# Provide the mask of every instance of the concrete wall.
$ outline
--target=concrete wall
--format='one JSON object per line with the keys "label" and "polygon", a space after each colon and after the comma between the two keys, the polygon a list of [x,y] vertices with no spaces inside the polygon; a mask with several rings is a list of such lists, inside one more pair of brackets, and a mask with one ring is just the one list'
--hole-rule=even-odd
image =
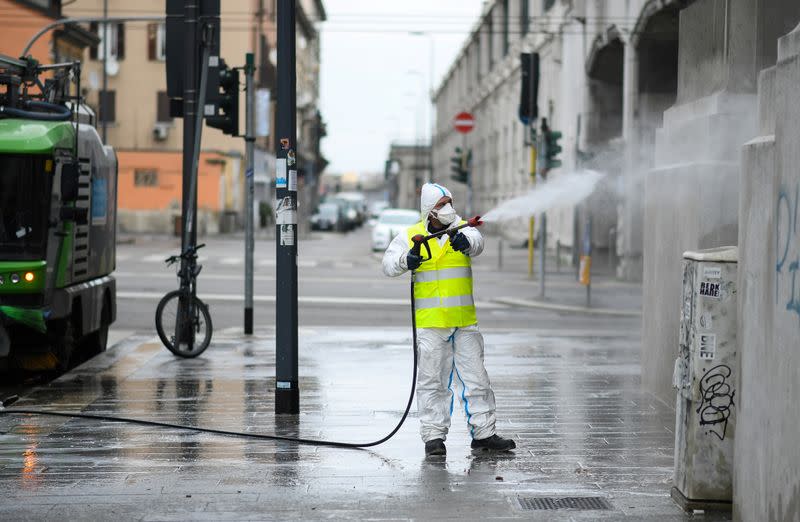
{"label": "concrete wall", "polygon": [[[678,103],[664,113],[664,126],[657,131],[654,165],[645,182],[644,301],[642,362],[642,380],[644,388],[668,400],[672,399],[671,374],[677,346],[680,275],[680,256],[683,251],[738,243],[738,210],[734,208],[738,195],[740,146],[756,135],[756,103],[753,80],[761,64],[767,63],[774,54],[755,44],[768,38],[762,31],[773,31],[783,25],[764,22],[767,15],[797,20],[800,13],[797,5],[786,3],[780,5],[771,0],[698,0],[680,13]],[[772,33],[773,42],[780,36]]]}
{"label": "concrete wall", "polygon": [[762,72],[759,87],[759,136],[743,147],[739,216],[739,304],[740,374],[734,484],[734,520],[800,521],[800,447],[797,440],[800,412],[797,401],[800,394],[800,281],[797,275],[800,258],[800,235],[798,207],[800,203],[800,146],[800,95],[796,87],[800,84],[800,25],[793,33],[781,40],[777,66]]}

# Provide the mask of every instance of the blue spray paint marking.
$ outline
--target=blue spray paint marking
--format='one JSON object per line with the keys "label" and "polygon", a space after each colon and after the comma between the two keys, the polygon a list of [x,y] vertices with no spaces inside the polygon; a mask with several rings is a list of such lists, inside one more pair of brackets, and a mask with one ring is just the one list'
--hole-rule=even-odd
{"label": "blue spray paint marking", "polygon": [[[782,285],[785,266],[788,260],[788,272],[791,276],[790,281],[789,297],[786,303],[786,310],[793,312],[800,318],[800,298],[797,291],[797,274],[800,269],[800,252],[795,253],[800,246],[797,241],[798,209],[800,205],[800,182],[796,188],[793,201],[785,188],[780,188],[776,208],[775,224],[776,238],[776,283],[775,294],[776,304],[780,303]],[[793,246],[791,254],[789,248]]]}
{"label": "blue spray paint marking", "polygon": [[[460,382],[462,387],[462,391],[461,398],[464,404],[465,412],[471,436],[474,438],[474,427],[471,422],[471,413],[469,410],[469,404],[466,395],[466,385],[461,377],[454,360],[453,367]],[[453,352],[455,352],[455,341],[454,337],[458,329],[457,327],[448,339],[451,343],[453,348]],[[451,415],[452,413],[452,407],[453,403],[451,397]],[[451,380],[452,378],[452,370],[451,372]]]}
{"label": "blue spray paint marking", "polygon": [[452,386],[454,370],[455,370],[455,362],[453,361],[449,378],[448,385],[448,389],[451,393],[450,412],[451,417],[454,409],[454,393],[451,387]]}

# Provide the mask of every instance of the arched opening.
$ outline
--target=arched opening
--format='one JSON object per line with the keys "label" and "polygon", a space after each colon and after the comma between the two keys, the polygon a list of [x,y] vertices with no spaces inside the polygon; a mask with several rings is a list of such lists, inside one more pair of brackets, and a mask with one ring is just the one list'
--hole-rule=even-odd
{"label": "arched opening", "polygon": [[623,86],[624,49],[622,41],[617,37],[607,43],[597,40],[589,61],[588,74],[588,109],[585,115],[585,124],[586,142],[590,149],[598,148],[614,139],[622,136]]}

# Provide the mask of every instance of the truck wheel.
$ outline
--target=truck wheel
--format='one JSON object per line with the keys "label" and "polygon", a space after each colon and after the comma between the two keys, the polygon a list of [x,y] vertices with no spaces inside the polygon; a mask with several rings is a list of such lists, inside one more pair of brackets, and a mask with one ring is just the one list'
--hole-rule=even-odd
{"label": "truck wheel", "polygon": [[106,351],[107,347],[108,335],[110,323],[110,311],[107,304],[104,304],[102,312],[100,325],[98,329],[87,336],[83,346],[83,350],[84,354],[87,359]]}
{"label": "truck wheel", "polygon": [[54,322],[51,334],[51,348],[57,360],[56,366],[56,370],[60,372],[65,372],[69,369],[76,343],[75,329],[73,323],[72,317],[68,317]]}

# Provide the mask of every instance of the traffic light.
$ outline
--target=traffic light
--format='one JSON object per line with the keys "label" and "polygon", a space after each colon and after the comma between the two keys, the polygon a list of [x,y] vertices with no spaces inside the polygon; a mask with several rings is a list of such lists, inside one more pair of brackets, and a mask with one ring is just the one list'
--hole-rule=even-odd
{"label": "traffic light", "polygon": [[460,147],[456,147],[454,156],[451,156],[450,160],[451,164],[452,179],[460,183],[469,184],[469,175],[471,160],[471,150],[468,150],[466,154],[464,152]]}
{"label": "traffic light", "polygon": [[520,53],[521,75],[520,103],[518,110],[518,115],[523,124],[528,125],[538,118],[538,105],[539,65],[539,53]]}
{"label": "traffic light", "polygon": [[209,99],[212,103],[206,104],[213,106],[213,115],[206,114],[206,121],[209,126],[220,129],[223,133],[239,137],[239,93],[240,89],[239,70],[228,67],[224,60],[220,59],[218,93],[212,93]]}
{"label": "traffic light", "polygon": [[554,131],[550,129],[546,118],[543,117],[541,127],[542,136],[544,140],[545,156],[545,165],[544,163],[545,170],[549,170],[560,167],[562,163],[558,156],[563,150],[558,142],[562,138],[563,134],[559,131]]}
{"label": "traffic light", "polygon": [[563,149],[558,143],[562,136],[562,132],[558,131],[549,131],[545,134],[546,146],[546,163],[545,165],[548,170],[560,167],[562,163],[560,159],[558,159],[558,155]]}

